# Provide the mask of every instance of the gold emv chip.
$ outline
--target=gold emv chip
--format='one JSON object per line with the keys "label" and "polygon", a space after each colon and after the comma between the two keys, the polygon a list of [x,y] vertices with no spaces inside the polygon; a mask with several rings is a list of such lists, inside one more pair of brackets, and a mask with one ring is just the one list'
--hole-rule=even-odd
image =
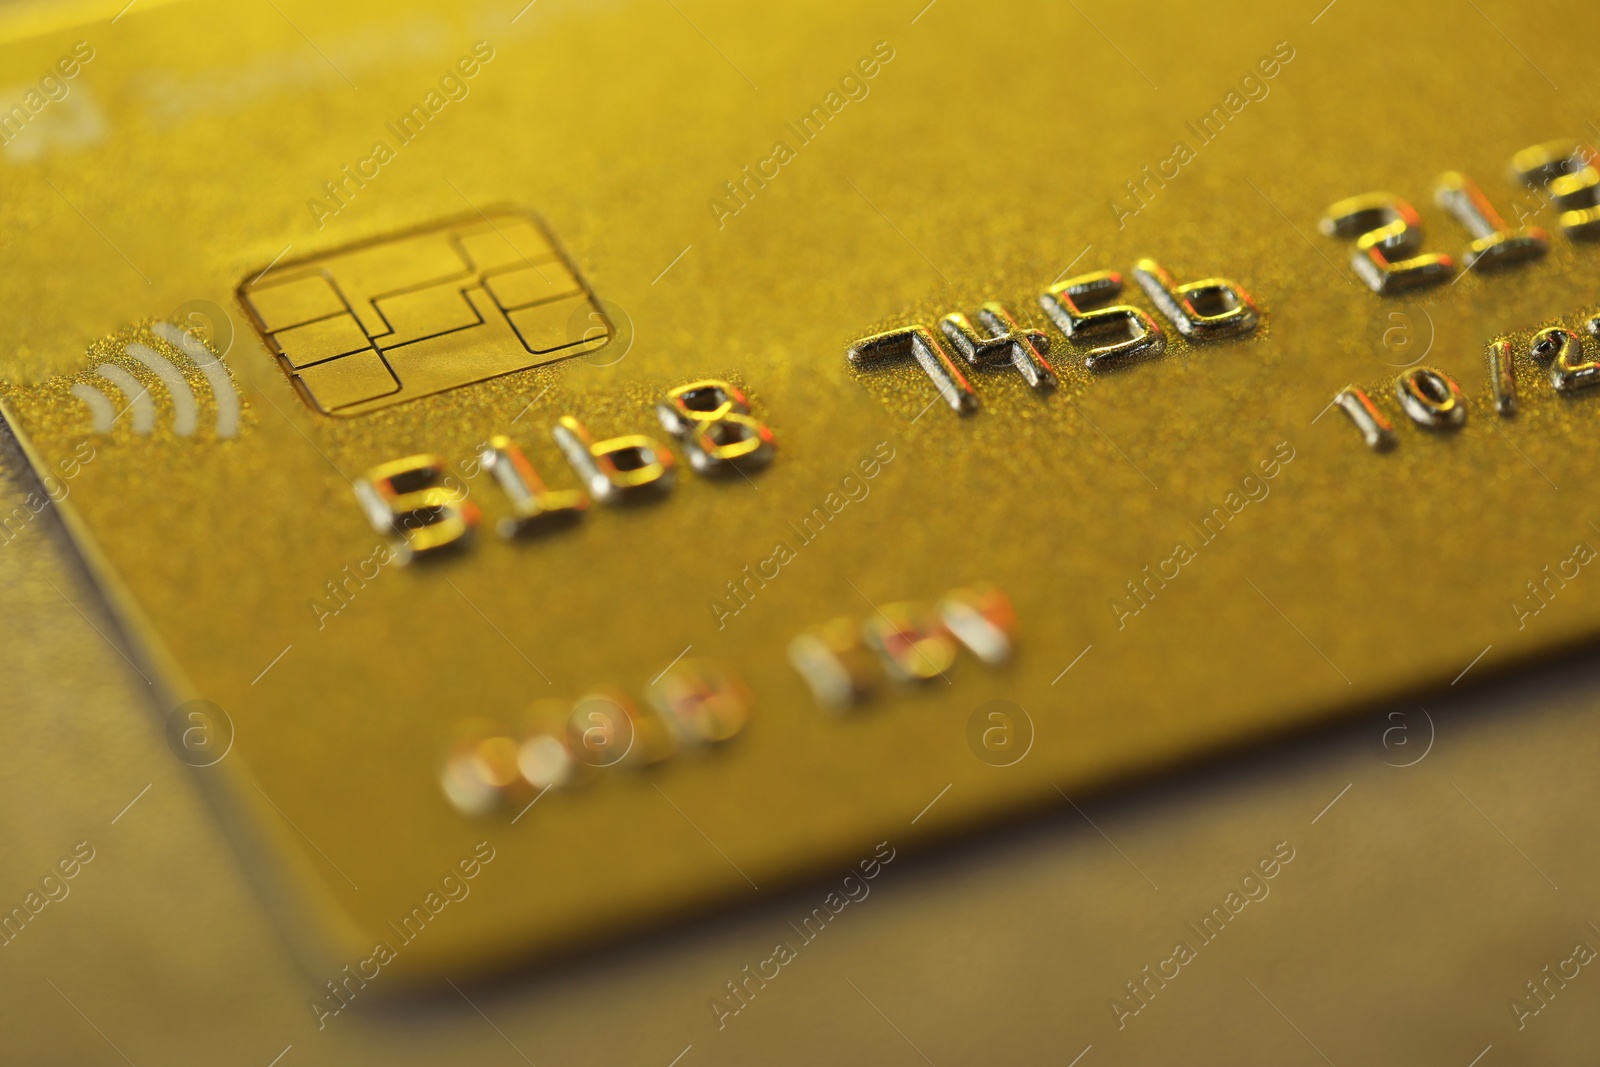
{"label": "gold emv chip", "polygon": [[314,408],[329,415],[354,416],[491,378],[563,360],[604,346],[615,330],[600,303],[544,226],[528,214],[500,212],[416,230],[268,269],[240,287],[238,296],[261,338],[278,359],[303,398]]}

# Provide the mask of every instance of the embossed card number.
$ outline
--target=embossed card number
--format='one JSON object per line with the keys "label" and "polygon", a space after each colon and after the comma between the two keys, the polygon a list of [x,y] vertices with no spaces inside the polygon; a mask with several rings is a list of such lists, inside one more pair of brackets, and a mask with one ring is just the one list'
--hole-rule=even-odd
{"label": "embossed card number", "polygon": [[[508,435],[496,434],[481,446],[476,457],[505,495],[513,512],[496,525],[501,537],[509,539],[545,534],[577,523],[587,511],[590,498],[609,506],[627,505],[664,497],[674,486],[677,462],[672,452],[647,435],[631,434],[596,441],[584,423],[572,416],[561,416],[550,435],[582,482],[583,489],[549,490],[521,448]],[[446,466],[437,456],[422,453],[373,467],[353,486],[373,529],[394,539],[398,562],[466,546],[480,520],[480,512],[461,489],[450,489]],[[752,415],[747,397],[735,384],[706,378],[671,389],[657,406],[659,423],[682,444],[696,473],[713,478],[758,470],[771,462],[777,444],[771,429]]]}
{"label": "embossed card number", "polygon": [[[1069,342],[1101,341],[1120,334],[1120,339],[1091,345],[1083,355],[1084,365],[1094,372],[1162,355],[1166,348],[1165,333],[1147,313],[1129,304],[1106,305],[1121,294],[1124,284],[1120,273],[1100,270],[1059,282],[1038,297],[1038,303]],[[1191,341],[1203,342],[1242,337],[1254,331],[1260,315],[1250,295],[1232,281],[1216,277],[1181,285],[1156,260],[1145,258],[1136,263],[1133,276],[1142,290],[1181,335]],[[984,368],[1011,366],[1035,390],[1046,393],[1057,385],[1057,373],[1047,359],[1053,345],[1044,331],[1022,327],[1004,305],[989,301],[978,311],[979,329],[959,311],[942,317],[939,328],[969,367]],[[849,362],[862,368],[910,356],[933,382],[941,398],[960,415],[978,411],[978,395],[936,335],[921,323],[863,338],[848,349]]]}

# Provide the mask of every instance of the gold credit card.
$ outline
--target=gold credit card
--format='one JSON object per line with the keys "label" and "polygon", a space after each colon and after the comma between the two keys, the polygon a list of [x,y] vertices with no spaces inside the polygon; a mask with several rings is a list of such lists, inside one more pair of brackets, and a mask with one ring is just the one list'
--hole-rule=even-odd
{"label": "gold credit card", "polygon": [[1457,685],[1595,633],[1590,437],[1600,418],[1600,321],[1593,295],[1600,184],[1584,97],[1583,13],[1553,5],[1513,27],[1433,1],[1390,11],[1382,49],[1351,1],[1294,8],[1233,3],[1145,16],[1138,8],[819,4],[787,12],[722,4],[153,5],[3,46],[18,85],[3,100],[3,409],[118,618],[176,757],[197,767],[249,859],[330,977],[330,1014],[364,981],[386,986],[544,955],[741,899],[818,870],[866,873],[895,850],[1400,695]]}

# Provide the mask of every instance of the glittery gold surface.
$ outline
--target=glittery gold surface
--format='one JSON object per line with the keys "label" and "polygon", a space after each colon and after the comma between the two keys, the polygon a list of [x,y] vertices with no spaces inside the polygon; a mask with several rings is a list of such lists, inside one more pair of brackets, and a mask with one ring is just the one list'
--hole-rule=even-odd
{"label": "glittery gold surface", "polygon": [[[1525,195],[1502,176],[1513,150],[1585,128],[1582,53],[1568,12],[1522,10],[1506,32],[1540,42],[1536,69],[1486,20],[1437,5],[1383,13],[1384,47],[1371,45],[1377,12],[1346,2],[1322,14],[1233,7],[1144,20],[1132,9],[1056,13],[816,9],[782,14],[623,5],[524,11],[398,8],[208,12],[182,4],[131,14],[93,36],[97,53],[76,84],[106,115],[104,136],[20,166],[0,216],[19,242],[5,276],[7,404],[37,455],[52,464],[86,438],[83,415],[48,380],[87,369],[90,343],[196,298],[219,302],[285,250],[304,256],[502,202],[539,211],[601,297],[625,310],[636,335],[629,351],[520,374],[346,422],[307,410],[244,325],[227,360],[252,415],[237,441],[110,435],[64,505],[139,644],[164,672],[160,704],[201,696],[230,711],[237,748],[206,776],[276,900],[313,909],[320,931],[294,930],[323,962],[346,963],[482,838],[497,843],[473,900],[400,955],[393,978],[468,971],[638,927],[863,855],[884,836],[910,844],[1077,793],[1406,692],[1446,686],[1471,662],[1475,677],[1594,632],[1584,573],[1521,630],[1511,602],[1591,534],[1583,494],[1592,403],[1560,400],[1526,374],[1523,414],[1492,426],[1482,348],[1488,337],[1586,311],[1594,251],[1557,237],[1544,263],[1387,301],[1347,278],[1348,247],[1314,232],[1322,208],[1351,193],[1387,188],[1422,208],[1430,249],[1458,252],[1465,237],[1428,202],[1438,172],[1466,170],[1502,205]],[[779,459],[752,484],[684,478],[653,508],[596,514],[575,530],[536,545],[480,544],[441,567],[386,571],[321,630],[307,601],[375,546],[346,482],[374,463],[427,450],[458,463],[492,432],[515,432],[549,481],[570,484],[544,429],[570,412],[602,434],[657,430],[651,406],[668,387],[712,374],[738,381],[779,436]],[[852,372],[842,354],[860,336],[999,299],[1036,324],[1035,296],[1070,270],[1127,269],[1147,254],[1186,280],[1223,274],[1250,290],[1266,320],[1252,339],[1192,349],[1091,381],[1057,334],[1063,389],[1039,401],[1011,373],[974,373],[984,409],[958,420],[916,370]],[[757,718],[728,751],[543,799],[518,825],[464,823],[439,796],[435,769],[454,722],[612,683],[638,691],[686,647],[737,668],[752,685]],[[836,721],[815,711],[782,650],[804,626],[985,579],[1009,592],[1022,623],[1019,657],[998,673],[966,659],[944,684],[883,696],[858,718]],[[1348,382],[1386,389],[1402,356],[1383,337],[1403,324],[1477,406],[1455,437],[1404,429],[1396,452],[1374,457],[1327,401]],[[480,39],[497,50],[470,87],[320,231],[306,203]],[[710,603],[883,440],[896,455],[879,479],[721,630]],[[735,215],[706,207],[880,40],[894,59]],[[1124,183],[1158,161],[1281,40],[1295,58],[1135,216]],[[964,739],[968,714],[995,696],[1021,704],[1038,728],[1033,751],[1004,771],[975,760]],[[1196,557],[1121,629],[1110,603],[1183,540]],[[1192,528],[1287,444],[1294,459],[1204,546]],[[45,70],[83,31],[9,46],[11,70]],[[1023,19],[1032,63],[974,59],[1015,55]],[[950,795],[908,823],[948,782]]]}

